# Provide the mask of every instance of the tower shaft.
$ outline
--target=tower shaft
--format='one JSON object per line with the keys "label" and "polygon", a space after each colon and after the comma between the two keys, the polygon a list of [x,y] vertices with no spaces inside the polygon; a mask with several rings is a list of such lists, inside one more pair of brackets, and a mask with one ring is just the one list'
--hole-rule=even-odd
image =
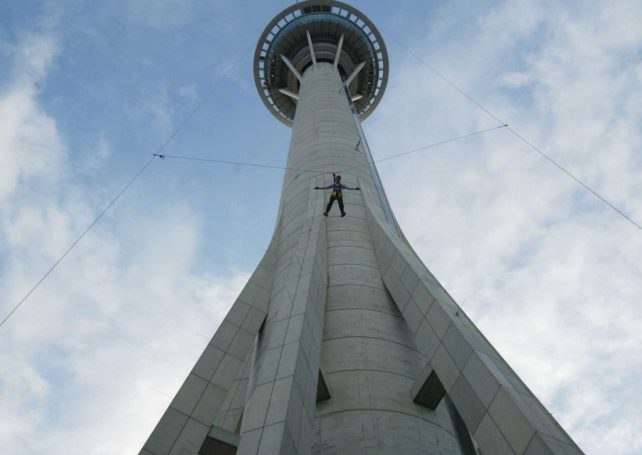
{"label": "tower shaft", "polygon": [[[261,336],[267,342],[261,342],[256,352],[255,374],[241,430],[240,454],[269,453],[326,453],[351,454],[378,451],[414,454],[459,453],[451,422],[444,405],[433,411],[412,402],[409,391],[427,360],[416,348],[409,329],[385,288],[377,262],[361,193],[344,191],[347,217],[341,218],[336,207],[327,219],[323,215],[329,191],[315,191],[313,187],[331,184],[331,171],[349,170],[341,181],[352,187],[360,185],[366,194],[375,195],[374,181],[363,147],[359,146],[360,136],[339,72],[329,63],[321,62],[305,71],[301,83],[287,167],[318,171],[323,175],[293,170],[287,172],[284,184],[276,238],[278,252],[269,311]],[[315,404],[320,366],[332,399]]]}
{"label": "tower shaft", "polygon": [[[387,55],[383,41],[373,24],[357,10],[335,0],[308,0],[287,8],[270,23],[261,37],[255,56],[255,78],[261,98],[273,115],[293,129],[275,231],[265,255],[141,451],[143,455],[372,454],[532,455],[581,454],[579,449],[418,258],[395,222],[358,120],[370,114],[382,96],[387,81]],[[324,217],[329,191],[315,190],[333,183],[332,172],[342,174],[344,184],[362,191],[343,190],[347,216],[340,217],[337,208]]]}

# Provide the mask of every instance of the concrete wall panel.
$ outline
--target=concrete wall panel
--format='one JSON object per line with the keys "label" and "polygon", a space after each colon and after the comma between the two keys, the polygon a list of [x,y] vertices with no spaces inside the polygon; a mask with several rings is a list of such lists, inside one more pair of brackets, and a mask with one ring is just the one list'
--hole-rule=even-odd
{"label": "concrete wall panel", "polygon": [[179,390],[172,402],[145,444],[143,449],[155,455],[196,453],[217,417],[225,398],[229,393],[234,381],[242,372],[243,360],[251,353],[254,339],[267,312],[271,279],[269,268],[273,266],[275,242],[272,242],[262,260],[194,367]]}
{"label": "concrete wall panel", "polygon": [[[363,192],[371,236],[380,240],[374,243],[376,257],[380,267],[386,267],[383,277],[384,283],[410,327],[419,350],[426,356],[439,379],[483,453],[524,453],[532,439],[539,435],[538,443],[553,451],[553,445],[567,446],[581,454],[579,449],[519,378],[421,262],[403,238],[388,225],[379,207],[369,201],[369,193]],[[422,318],[418,325],[416,318]]]}

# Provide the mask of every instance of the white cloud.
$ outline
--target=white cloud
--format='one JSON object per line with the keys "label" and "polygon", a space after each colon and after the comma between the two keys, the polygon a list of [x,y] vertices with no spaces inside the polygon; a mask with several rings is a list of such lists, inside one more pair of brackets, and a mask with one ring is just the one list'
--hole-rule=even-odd
{"label": "white cloud", "polygon": [[177,89],[177,93],[187,101],[192,102],[197,101],[198,97],[197,89],[195,84],[188,85],[183,85]]}
{"label": "white cloud", "polygon": [[213,65],[213,73],[217,78],[229,81],[237,85],[244,93],[252,93],[255,89],[252,85],[248,83],[249,80],[246,76],[248,69],[243,63],[246,63],[244,61],[237,58],[231,53],[234,51],[227,51],[228,54],[223,57]]}
{"label": "white cloud", "polygon": [[143,113],[145,116],[149,116],[152,126],[159,137],[167,137],[171,134],[173,127],[171,104],[165,83],[161,83],[156,89],[155,93],[147,99]]}
{"label": "white cloud", "polygon": [[[408,238],[426,263],[522,377],[587,453],[633,454],[641,452],[642,431],[629,423],[642,421],[642,401],[636,395],[642,371],[641,336],[636,323],[642,316],[638,303],[642,295],[641,232],[504,130],[498,130],[379,166],[390,198]],[[441,28],[440,33],[412,46],[425,51],[420,56],[443,72],[492,111],[637,220],[642,221],[641,103],[639,56],[642,49],[642,7],[638,2],[575,4],[508,2],[491,7],[470,30]],[[376,154],[382,156],[494,125],[494,121],[405,53],[376,116],[365,124]]]}
{"label": "white cloud", "polygon": [[[519,374],[588,453],[632,454],[641,452],[639,380],[642,375],[641,338],[636,326],[642,315],[637,305],[642,295],[641,234],[580,189],[503,129],[380,165],[393,206],[413,246]],[[231,271],[228,277],[212,277],[198,271],[195,260],[202,242],[203,221],[187,203],[163,196],[141,217],[137,207],[122,199],[1,330],[0,369],[12,374],[0,376],[0,452],[18,454],[135,453],[141,446],[247,278],[245,271]],[[518,1],[495,5],[467,27],[435,12],[436,28],[412,47],[505,120],[638,219],[642,220],[641,133],[640,4],[636,2],[565,4]],[[12,77],[0,93],[0,237],[0,308],[4,314],[59,256],[106,203],[74,178],[74,167],[55,120],[39,105],[39,95],[60,48],[54,35],[34,33],[3,54],[11,56]],[[398,57],[393,63],[391,84],[377,113],[364,125],[375,154],[382,156],[495,125],[493,121],[416,62]],[[131,2],[131,22],[152,27],[177,27],[191,18],[186,3]],[[156,133],[164,136],[172,127],[171,98],[161,84],[148,104],[136,108],[153,115]],[[95,154],[84,163],[97,171],[112,154],[108,138],[97,136]],[[234,80],[242,69],[236,63],[215,68],[216,75]],[[131,189],[130,197],[154,174],[149,173]],[[190,102],[189,85],[177,94]],[[118,188],[124,175],[109,183]]]}
{"label": "white cloud", "polygon": [[1,95],[0,104],[0,144],[0,208],[13,193],[20,180],[36,175],[49,182],[53,182],[60,174],[60,163],[63,146],[54,123],[36,104],[36,96],[38,87],[43,81],[46,71],[56,53],[56,41],[49,37],[27,36],[20,47],[13,52],[13,70],[10,77],[9,88]]}
{"label": "white cloud", "polygon": [[[226,277],[213,277],[194,272],[202,235],[202,221],[186,203],[165,198],[140,222],[135,209],[128,206],[125,198],[96,226],[2,328],[0,369],[11,374],[0,375],[0,452],[15,454],[95,454],[136,453],[170,401],[165,394],[173,395],[207,342],[199,333],[212,334],[247,279],[246,272],[232,272]],[[4,316],[104,207],[79,180],[74,180],[67,149],[54,119],[39,106],[38,97],[56,54],[55,38],[47,34],[30,36],[16,46],[13,63],[14,80],[0,92],[0,115],[8,121],[0,123],[0,153],[4,166],[0,167],[0,251],[3,271],[0,281],[0,310]],[[109,145],[99,137],[96,158],[99,162],[109,156]]]}
{"label": "white cloud", "polygon": [[108,141],[104,135],[100,135],[94,146],[88,151],[83,166],[87,172],[94,173],[99,170],[112,155],[112,149]]}

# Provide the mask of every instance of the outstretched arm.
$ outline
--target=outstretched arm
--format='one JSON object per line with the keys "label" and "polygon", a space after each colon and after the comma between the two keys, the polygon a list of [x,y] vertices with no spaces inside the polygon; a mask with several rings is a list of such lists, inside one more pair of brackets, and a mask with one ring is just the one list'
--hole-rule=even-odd
{"label": "outstretched arm", "polygon": [[355,190],[360,190],[360,187],[351,187],[341,184],[342,189]]}
{"label": "outstretched arm", "polygon": [[[330,184],[330,185],[322,187],[315,186],[314,188],[315,190],[322,189],[329,189],[333,187],[333,184]],[[334,172],[332,173],[333,177],[333,182],[335,182],[336,178],[336,174]]]}

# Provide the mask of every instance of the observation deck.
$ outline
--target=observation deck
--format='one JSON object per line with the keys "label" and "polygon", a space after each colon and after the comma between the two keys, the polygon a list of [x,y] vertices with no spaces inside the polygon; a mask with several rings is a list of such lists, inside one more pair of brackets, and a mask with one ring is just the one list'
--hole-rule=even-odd
{"label": "observation deck", "polygon": [[268,25],[259,39],[254,58],[254,73],[256,86],[262,100],[270,112],[284,124],[291,126],[295,115],[298,91],[305,69],[320,62],[332,63],[340,74],[356,111],[361,119],[365,119],[379,103],[386,87],[388,76],[388,57],[385,45],[379,31],[363,13],[344,3],[331,0],[308,0],[290,6],[277,15]]}

